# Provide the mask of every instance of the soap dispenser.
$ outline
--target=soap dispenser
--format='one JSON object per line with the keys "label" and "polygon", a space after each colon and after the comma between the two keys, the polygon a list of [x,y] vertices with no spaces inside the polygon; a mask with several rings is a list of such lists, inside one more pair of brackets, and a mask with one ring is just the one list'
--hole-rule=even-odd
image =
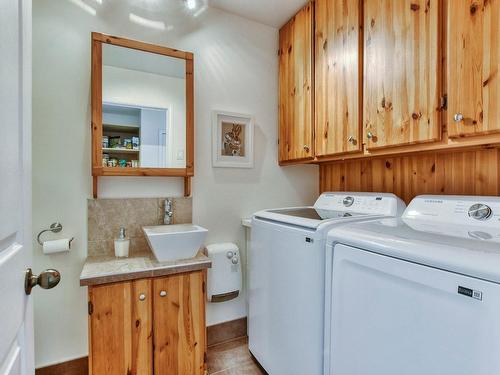
{"label": "soap dispenser", "polygon": [[126,232],[124,227],[120,227],[119,237],[115,239],[114,243],[115,255],[117,257],[128,257],[129,251],[130,240],[126,237]]}

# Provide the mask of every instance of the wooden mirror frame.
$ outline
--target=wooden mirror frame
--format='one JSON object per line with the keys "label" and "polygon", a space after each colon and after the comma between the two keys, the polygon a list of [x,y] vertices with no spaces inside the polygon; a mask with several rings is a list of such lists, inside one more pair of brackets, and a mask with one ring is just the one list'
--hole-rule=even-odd
{"label": "wooden mirror frame", "polygon": [[[190,178],[194,175],[194,81],[193,72],[194,62],[193,53],[178,50],[100,33],[92,32],[91,38],[92,48],[91,89],[92,121],[91,125],[92,131],[92,165],[93,187],[93,196],[97,199],[97,180],[99,176],[159,176],[184,177],[184,195],[189,197],[191,188]],[[103,127],[102,122],[102,47],[103,43],[162,55],[186,60],[186,161],[186,168],[141,168],[103,167],[102,162],[103,155],[102,148]]]}

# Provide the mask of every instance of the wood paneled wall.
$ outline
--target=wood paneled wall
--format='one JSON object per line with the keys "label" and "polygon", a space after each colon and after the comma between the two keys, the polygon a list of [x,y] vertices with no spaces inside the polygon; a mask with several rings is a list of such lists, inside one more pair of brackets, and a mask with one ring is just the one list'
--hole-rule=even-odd
{"label": "wood paneled wall", "polygon": [[325,164],[320,165],[320,192],[329,191],[358,191],[391,192],[399,196],[407,203],[416,196],[421,194],[470,195],[500,195],[500,149],[483,149],[483,150],[431,153],[389,157],[364,159]]}

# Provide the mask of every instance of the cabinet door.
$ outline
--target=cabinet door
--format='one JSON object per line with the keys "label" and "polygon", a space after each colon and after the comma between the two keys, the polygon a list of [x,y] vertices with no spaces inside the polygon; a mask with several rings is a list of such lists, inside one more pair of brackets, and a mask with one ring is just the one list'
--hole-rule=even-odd
{"label": "cabinet door", "polygon": [[310,2],[284,26],[279,31],[279,162],[312,159],[314,155],[313,144],[313,112],[312,103],[313,81],[312,59],[313,55],[312,22],[313,6]]}
{"label": "cabinet door", "polygon": [[179,274],[153,280],[154,306],[154,366],[156,374],[183,375],[204,375],[205,367],[206,333],[205,328],[205,298],[204,275],[203,271]]}
{"label": "cabinet door", "polygon": [[468,1],[454,1],[448,0],[448,53],[447,60],[448,78],[448,113],[447,120],[449,137],[455,137],[496,132],[500,130],[500,78],[499,74],[500,54],[500,1],[496,0]]}
{"label": "cabinet door", "polygon": [[441,138],[441,128],[440,124],[441,112],[440,104],[441,90],[440,31],[442,7],[440,0],[364,0],[364,138],[368,149],[433,141]]}
{"label": "cabinet door", "polygon": [[152,304],[151,281],[146,279],[130,282],[125,282],[93,287],[89,287],[89,300],[91,304],[89,319],[89,343],[90,347],[89,363],[90,373],[96,375],[122,375],[126,374],[147,375],[152,375]]}
{"label": "cabinet door", "polygon": [[361,149],[362,141],[360,137],[362,110],[361,85],[362,56],[361,51],[361,28],[362,0],[345,1],[341,0],[317,0],[315,7],[315,131],[316,156],[322,156],[357,151]]}

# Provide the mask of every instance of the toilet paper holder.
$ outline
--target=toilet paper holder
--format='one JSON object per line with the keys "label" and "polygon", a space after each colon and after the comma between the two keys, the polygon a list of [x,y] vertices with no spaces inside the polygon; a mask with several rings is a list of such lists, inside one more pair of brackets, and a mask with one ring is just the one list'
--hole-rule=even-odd
{"label": "toilet paper holder", "polygon": [[[43,233],[47,232],[58,233],[62,231],[63,227],[59,222],[54,222],[56,223],[52,223],[48,229],[45,229],[39,232],[37,236],[37,241],[42,247],[43,245],[43,243],[40,238]],[[69,241],[69,245],[71,246],[71,242],[75,239],[74,238],[73,236]]]}

